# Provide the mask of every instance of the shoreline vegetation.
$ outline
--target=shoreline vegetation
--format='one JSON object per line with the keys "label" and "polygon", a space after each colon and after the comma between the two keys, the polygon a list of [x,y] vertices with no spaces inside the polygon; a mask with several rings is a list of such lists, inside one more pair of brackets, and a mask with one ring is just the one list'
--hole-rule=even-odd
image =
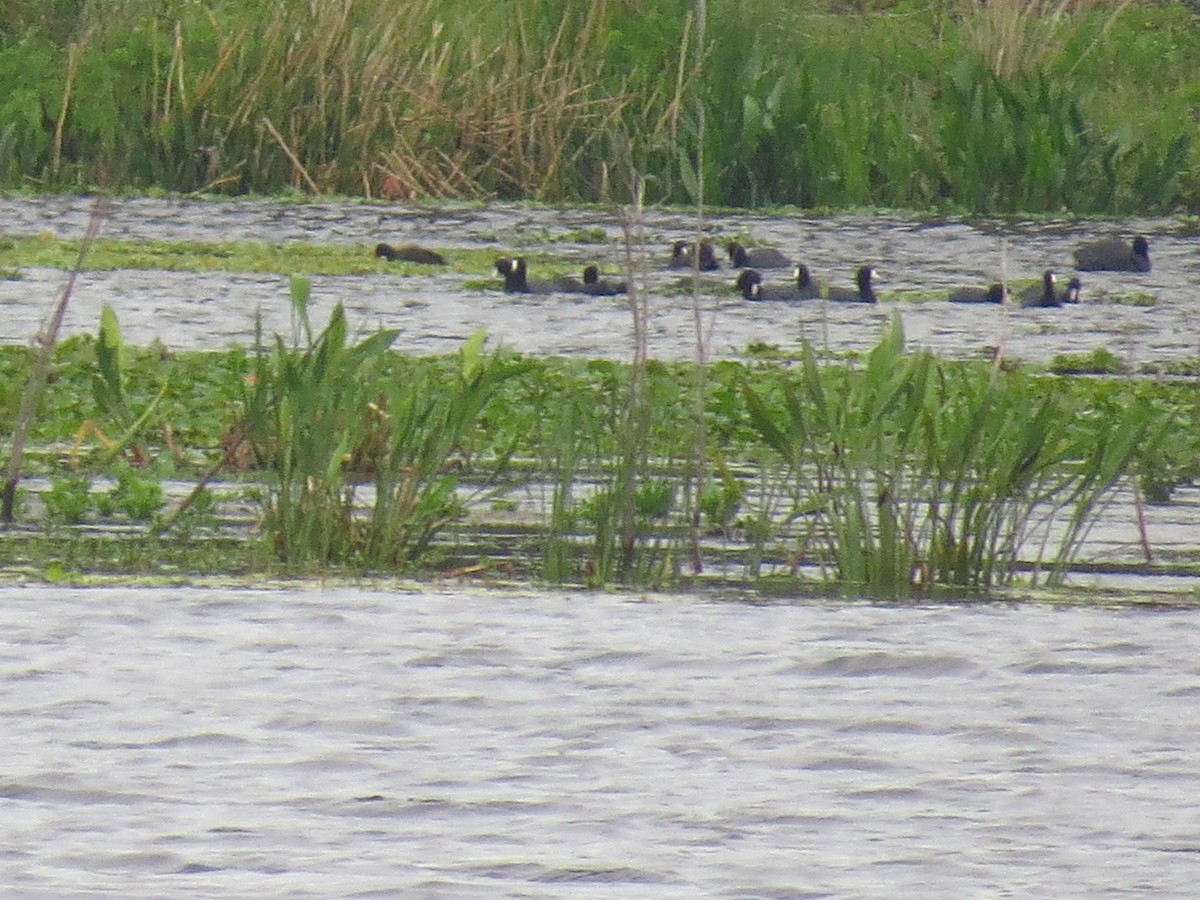
{"label": "shoreline vegetation", "polygon": [[15,0],[0,11],[0,187],[19,190],[337,195],[392,199],[530,200],[553,203],[630,203],[640,182],[648,204],[940,210],[979,214],[1030,213],[1113,216],[1200,212],[1200,147],[1192,136],[1200,78],[1200,35],[1191,3],[1118,0],[809,0],[798,4],[605,0],[576,7],[531,0],[471,10],[442,0],[419,0],[403,10],[377,0],[201,4],[184,1]]}
{"label": "shoreline vegetation", "polygon": [[[1063,584],[1090,530],[1118,492],[1140,522],[1145,502],[1165,502],[1200,471],[1200,422],[1193,380],[1063,377],[1105,360],[1075,360],[1047,374],[996,360],[950,361],[906,348],[898,315],[868,353],[831,359],[805,344],[790,358],[706,361],[698,278],[691,281],[698,342],[694,363],[663,363],[646,355],[647,308],[637,256],[644,205],[751,208],[936,210],[940,214],[1119,216],[1200,213],[1200,143],[1193,141],[1200,36],[1190,4],[1087,0],[810,0],[798,4],[604,0],[576,8],[532,0],[468,11],[445,0],[416,0],[401,15],[379,0],[201,4],[173,0],[19,0],[0,11],[0,189],[38,192],[330,196],[413,202],[599,204],[621,215],[633,334],[630,363],[531,358],[486,349],[483,332],[447,358],[405,355],[394,330],[356,331],[339,305],[326,323],[309,322],[309,273],[377,271],[355,251],[316,248],[319,263],[296,261],[303,248],[92,241],[103,200],[82,243],[6,237],[6,259],[79,270],[92,253],[97,266],[282,271],[290,276],[293,334],[254,334],[249,346],[210,354],[125,346],[114,310],[104,309],[95,337],[58,342],[52,326],[31,347],[0,347],[0,441],[10,446],[0,563],[55,582],[114,572],[336,577],[469,576],[594,587],[679,588],[725,580],[751,591],[890,599],[984,596]],[[1143,561],[1126,569],[1193,573],[1200,560],[1156,560],[1142,526]],[[488,271],[490,251],[460,253],[453,266],[469,275]]]}
{"label": "shoreline vegetation", "polygon": [[[124,346],[115,314],[106,309],[95,337],[72,337],[57,347],[29,440],[15,523],[0,538],[0,559],[9,571],[59,582],[120,573],[185,580],[224,575],[250,578],[463,577],[500,582],[674,589],[718,584],[748,593],[959,598],[1059,586],[1076,567],[1079,545],[1117,491],[1144,502],[1167,502],[1176,486],[1193,483],[1200,455],[1194,384],[1147,379],[1071,377],[977,361],[951,362],[905,348],[897,317],[872,351],[859,357],[821,359],[807,346],[794,358],[709,363],[699,388],[696,364],[531,358],[483,350],[482,332],[451,357],[413,357],[396,347],[393,330],[354,335],[340,307],[320,329],[306,321],[306,281],[292,280],[298,325],[293,336],[260,337],[255,347],[183,353]],[[35,361],[32,347],[0,347],[0,410],[14,412]],[[1200,560],[1154,558],[1150,546],[1144,560],[1110,567],[1114,571],[1190,574]]]}

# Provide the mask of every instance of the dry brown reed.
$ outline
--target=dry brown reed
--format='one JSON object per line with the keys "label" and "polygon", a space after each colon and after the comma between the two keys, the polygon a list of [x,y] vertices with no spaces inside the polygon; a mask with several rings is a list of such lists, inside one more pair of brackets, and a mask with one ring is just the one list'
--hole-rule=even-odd
{"label": "dry brown reed", "polygon": [[1003,78],[1017,77],[1043,66],[1062,52],[1061,29],[1072,15],[1097,8],[1112,7],[1113,11],[1103,31],[1107,31],[1115,19],[1131,4],[1132,0],[1049,0],[990,0],[982,4],[972,4],[972,10],[964,15],[963,30],[965,44],[984,60],[996,76]]}
{"label": "dry brown reed", "polygon": [[[790,203],[813,207],[958,205],[983,211],[1012,208],[1170,209],[1194,189],[1180,178],[1193,153],[1177,88],[1170,110],[1149,112],[1154,78],[1121,76],[1116,92],[1074,83],[1072,65],[1094,72],[1098,58],[1115,50],[1103,34],[1142,26],[1116,19],[1133,0],[940,0],[932,23],[919,11],[868,17],[815,16],[840,0],[804,0],[786,28],[761,28],[757,20],[788,18],[775,4],[638,4],[622,0],[567,5],[525,0],[467,10],[449,0],[412,0],[401,7],[376,0],[273,0],[249,6],[116,0],[87,7],[57,47],[14,48],[7,87],[24,85],[23,70],[52,66],[59,77],[37,102],[9,103],[19,119],[0,147],[0,167],[12,176],[60,187],[95,183],[107,173],[129,189],[153,185],[183,191],[346,193],[407,199],[452,197],[595,201],[604,164],[621,191],[644,174],[651,202],[693,202],[701,192],[722,205]],[[1021,116],[1028,74],[1038,74],[1038,103],[1064,109],[1078,97],[1077,134],[1119,136],[1081,148],[1070,134],[1047,149],[1056,159],[1031,163],[1022,134],[1005,143],[962,135],[960,101],[993,103],[976,125]],[[1004,184],[1046,183],[1004,195],[978,187],[1005,167]],[[1017,94],[983,82],[977,57],[1002,78],[1012,74]],[[1127,72],[1151,72],[1158,57],[1149,41]],[[1146,110],[1148,141],[1132,145],[1120,135],[1143,120],[1136,110]],[[968,64],[941,73],[945,43]],[[958,143],[987,146],[996,152],[961,155]],[[939,46],[929,48],[924,25],[934,24]],[[1072,58],[1049,62],[1065,43]]]}
{"label": "dry brown reed", "polygon": [[37,413],[38,405],[47,382],[64,318],[85,260],[109,212],[109,199],[102,195],[94,202],[86,231],[81,241],[78,256],[58,301],[52,309],[45,328],[37,337],[38,344],[32,369],[23,392],[21,405],[13,425],[12,445],[5,469],[5,480],[0,492],[0,523],[11,524],[14,520],[17,485],[20,479],[26,440]]}
{"label": "dry brown reed", "polygon": [[604,149],[598,146],[625,113],[633,95],[604,79],[604,55],[590,51],[603,44],[611,16],[606,0],[583,7],[579,16],[563,15],[550,33],[529,20],[523,6],[491,28],[463,22],[440,0],[416,0],[398,16],[393,6],[365,0],[316,0],[307,6],[282,2],[264,29],[246,28],[220,37],[214,65],[196,76],[193,97],[184,96],[182,77],[187,49],[178,37],[157,106],[167,116],[173,106],[201,108],[223,120],[224,141],[211,149],[209,179],[213,184],[285,170],[295,188],[312,192],[353,191],[396,198],[520,196],[543,200],[561,199],[563,186],[593,180]]}

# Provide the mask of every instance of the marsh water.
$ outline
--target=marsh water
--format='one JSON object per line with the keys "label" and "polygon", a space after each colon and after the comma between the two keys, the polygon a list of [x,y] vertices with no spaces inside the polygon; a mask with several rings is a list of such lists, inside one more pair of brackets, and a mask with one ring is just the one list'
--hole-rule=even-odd
{"label": "marsh water", "polygon": [[1200,643],[1191,611],[1000,605],[884,607],[852,603],[747,604],[723,597],[647,597],[444,589],[375,591],[313,586],[294,590],[30,588],[0,591],[0,722],[4,735],[1,887],[11,897],[915,897],[1193,897],[1200,866]]}
{"label": "marsh water", "polygon": [[[656,357],[691,359],[697,354],[697,317],[708,358],[736,358],[758,343],[793,351],[802,338],[834,352],[872,347],[893,311],[901,312],[909,342],[958,359],[984,355],[998,348],[1014,358],[1045,363],[1057,354],[1106,348],[1133,368],[1194,359],[1200,347],[1195,321],[1200,304],[1200,259],[1194,227],[1178,218],[1116,223],[926,220],[880,215],[821,218],[743,214],[706,217],[703,231],[720,244],[736,236],[777,247],[810,267],[819,281],[850,286],[857,266],[872,263],[878,268],[880,305],[745,303],[732,288],[732,270],[704,275],[697,315],[679,273],[664,270],[670,242],[696,233],[697,221],[687,214],[650,211],[645,216],[644,234],[650,299],[649,350]],[[142,199],[115,202],[101,229],[101,237],[126,240],[300,242],[362,246],[365,259],[378,241],[414,242],[448,252],[475,248],[549,256],[568,270],[595,261],[608,273],[621,272],[621,224],[612,212],[492,206],[418,208],[353,203],[213,202]],[[467,286],[462,274],[441,271],[417,276],[380,274],[313,278],[313,322],[322,322],[335,302],[342,302],[358,325],[401,328],[400,347],[415,353],[449,353],[482,326],[493,343],[528,353],[628,359],[632,354],[630,315],[622,299],[507,295],[498,286]],[[217,349],[253,341],[255,316],[261,314],[266,331],[289,334],[292,328],[287,277],[276,275],[127,270],[84,273],[65,321],[68,332],[95,332],[102,304],[115,307],[127,340],[144,345],[157,340],[175,349]],[[954,287],[1037,280],[1046,268],[1070,277],[1073,247],[1084,239],[1146,234],[1155,266],[1149,275],[1084,273],[1084,304],[1046,311],[945,303],[941,299]],[[65,239],[82,237],[94,202],[86,198],[0,198],[0,234],[48,234]],[[66,280],[64,271],[23,268],[21,280],[0,281],[4,341],[24,342],[37,332]],[[788,273],[778,269],[767,280],[783,282]],[[600,233],[605,242],[579,242]]]}
{"label": "marsh water", "polygon": [[[748,602],[725,590],[666,597],[435,586],[357,588],[316,584],[265,589],[7,587],[0,591],[1,895],[19,897],[1006,897],[1193,897],[1200,874],[1200,643],[1186,585],[1162,600],[1161,584],[1133,578],[1115,607],[1021,602],[883,606],[850,601]],[[918,222],[890,216],[823,219],[740,215],[707,220],[714,239],[744,234],[796,254],[821,278],[847,285],[857,264],[875,262],[882,276],[880,306],[746,304],[729,292],[730,272],[705,277],[700,316],[710,356],[736,358],[755,342],[793,349],[802,337],[834,350],[871,347],[892,310],[901,310],[909,340],[960,358],[1002,349],[1030,361],[1104,346],[1135,367],[1196,358],[1196,240],[1178,220],[1111,223]],[[376,205],[134,200],[115,203],[101,236],[128,239],[339,243],[416,242],[447,250],[485,247],[619,269],[619,223],[607,212],[508,208],[410,209]],[[619,300],[512,296],[446,273],[314,278],[314,321],[340,300],[362,324],[400,327],[405,350],[445,353],[482,325],[494,341],[528,353],[630,357],[629,315]],[[126,271],[83,274],[65,324],[69,333],[95,332],[102,303],[116,307],[127,340],[189,350],[250,343],[256,310],[268,331],[290,332],[287,279],[277,276]],[[1073,244],[1110,233],[1148,235],[1156,268],[1149,276],[1085,275],[1084,304],[1052,311],[959,306],[929,299],[955,286],[1069,270]],[[673,273],[651,273],[651,353],[689,359],[695,354],[695,314]],[[4,341],[29,342],[66,279],[62,271],[25,269],[20,280],[0,281]],[[91,200],[0,198],[2,234],[83,235]],[[1150,535],[1161,552],[1192,553],[1200,520],[1198,491],[1180,491],[1172,504],[1148,509]],[[1124,495],[1092,534],[1100,558],[1127,558],[1138,540]],[[696,228],[687,215],[647,215],[648,255]],[[578,244],[571,235],[599,226],[611,240]]]}
{"label": "marsh water", "polygon": [[[1200,353],[1200,257],[1195,222],[1177,217],[1120,222],[921,219],[893,216],[710,215],[701,226],[718,245],[735,236],[779,248],[810,266],[817,278],[848,286],[857,265],[872,262],[881,273],[880,304],[746,302],[733,290],[731,269],[701,276],[698,304],[694,305],[688,276],[664,267],[670,242],[696,233],[697,219],[685,213],[648,210],[642,232],[649,303],[648,342],[651,356],[695,359],[699,326],[708,358],[741,358],[756,344],[794,351],[803,339],[831,351],[869,349],[893,314],[900,314],[909,342],[953,358],[977,358],[998,350],[1017,359],[1044,364],[1059,354],[1107,349],[1133,371],[1195,361]],[[599,209],[536,209],[498,205],[411,207],[389,204],[234,200],[133,199],[112,201],[100,237],[137,241],[303,243],[360,247],[366,261],[377,242],[417,243],[446,252],[522,253],[544,268],[572,270],[594,261],[610,274],[621,271],[624,231],[615,212]],[[322,324],[335,303],[343,302],[357,326],[400,328],[399,348],[416,353],[452,352],[481,327],[493,343],[536,355],[632,358],[631,317],[624,298],[505,294],[493,273],[464,274],[440,268],[422,273],[314,277],[312,322]],[[159,341],[168,349],[217,349],[252,343],[258,315],[267,335],[294,333],[286,275],[120,269],[82,273],[64,323],[68,333],[95,333],[103,304],[115,307],[126,341],[144,346]],[[949,289],[999,280],[1034,280],[1048,267],[1065,279],[1073,273],[1073,248],[1083,240],[1143,233],[1151,243],[1152,273],[1082,273],[1084,302],[1052,310],[945,302]],[[25,343],[38,333],[68,277],[62,270],[21,268],[21,279],[0,280],[1,341]],[[90,197],[0,198],[0,236],[46,234],[65,239],[82,237],[95,205]],[[1148,510],[1149,537],[1162,560],[1194,556],[1200,527],[1200,490],[1177,490],[1171,505]],[[1144,557],[1130,495],[1122,494],[1116,511],[1093,530],[1083,558],[1098,562],[1133,563]],[[766,277],[781,283],[788,273],[774,269]]]}

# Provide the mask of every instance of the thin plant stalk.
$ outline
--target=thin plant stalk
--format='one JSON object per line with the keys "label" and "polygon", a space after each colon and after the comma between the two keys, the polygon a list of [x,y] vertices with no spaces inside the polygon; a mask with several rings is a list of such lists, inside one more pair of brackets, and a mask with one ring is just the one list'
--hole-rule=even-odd
{"label": "thin plant stalk", "polygon": [[[633,359],[629,377],[627,400],[623,424],[624,444],[623,460],[619,461],[615,494],[620,505],[621,580],[626,580],[632,571],[635,560],[637,536],[636,494],[641,473],[645,468],[647,452],[646,445],[650,411],[648,405],[647,389],[648,331],[649,306],[647,293],[634,279],[627,281],[628,300],[633,322]],[[633,216],[623,218],[626,267],[628,273],[634,272],[634,245],[642,246],[644,183],[640,178],[634,188]]]}
{"label": "thin plant stalk", "polygon": [[[695,99],[697,137],[696,142],[697,170],[695,199],[697,222],[692,280],[692,307],[696,354],[692,402],[695,426],[693,434],[691,477],[691,491],[692,509],[689,525],[689,547],[692,572],[697,575],[704,571],[700,543],[701,507],[699,501],[707,486],[707,451],[704,415],[707,387],[708,337],[705,333],[700,295],[699,262],[700,257],[699,248],[704,223],[706,121],[703,99],[697,91]],[[705,57],[707,10],[706,0],[696,0],[696,27],[695,34],[697,66],[701,66]],[[715,312],[709,326],[715,326]]]}
{"label": "thin plant stalk", "polygon": [[66,286],[53,310],[44,333],[39,336],[39,349],[24,392],[14,428],[13,444],[6,471],[6,477],[0,504],[0,523],[9,524],[13,523],[16,489],[19,481],[25,446],[46,383],[62,324],[80,272],[87,255],[91,248],[108,213],[109,205],[107,198],[101,197],[95,201],[76,261],[69,274]]}

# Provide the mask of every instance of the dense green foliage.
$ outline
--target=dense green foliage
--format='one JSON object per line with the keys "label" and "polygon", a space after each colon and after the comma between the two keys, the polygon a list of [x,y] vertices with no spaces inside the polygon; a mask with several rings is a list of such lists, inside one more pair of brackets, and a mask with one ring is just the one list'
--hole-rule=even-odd
{"label": "dense green foliage", "polygon": [[793,516],[806,518],[812,543],[827,547],[840,581],[864,585],[872,595],[907,596],[914,581],[985,587],[1010,581],[1021,544],[1036,526],[1038,507],[1061,514],[1067,523],[1056,536],[1056,563],[1049,578],[1060,580],[1100,498],[1127,467],[1141,445],[1157,442],[1166,420],[1146,406],[1131,403],[1102,417],[1090,415],[1067,393],[1029,391],[1018,374],[1003,375],[997,367],[948,365],[929,352],[905,353],[898,316],[889,334],[871,351],[863,368],[840,371],[820,368],[810,347],[805,348],[800,372],[786,384],[783,411],[774,413],[749,385],[745,390],[752,419],[766,442],[786,461],[795,483]]}
{"label": "dense green foliage", "polygon": [[[195,479],[217,470],[244,482],[256,514],[257,553],[240,552],[241,565],[284,565],[287,571],[407,570],[438,565],[436,538],[466,514],[462,489],[491,490],[501,505],[542,491],[526,572],[556,582],[669,584],[704,560],[696,536],[734,538],[748,575],[814,564],[839,585],[878,596],[903,596],[939,585],[986,588],[1012,579],[1022,542],[1042,546],[1055,578],[1064,572],[1107,489],[1124,474],[1137,473],[1148,497],[1166,501],[1175,485],[1193,481],[1200,466],[1200,436],[1194,385],[1137,379],[1083,379],[1005,370],[990,362],[951,362],[905,351],[898,324],[864,360],[818,361],[809,347],[799,361],[711,364],[699,407],[694,366],[648,362],[640,372],[642,417],[630,418],[632,366],[608,361],[539,360],[481,352],[481,335],[450,358],[411,357],[392,351],[393,331],[351,338],[340,308],[318,334],[304,323],[294,345],[277,338],[253,350],[177,354],[123,346],[111,315],[96,337],[62,344],[32,432],[32,468],[55,479],[42,501],[48,529],[107,513],[154,524],[141,535],[140,565],[162,549],[160,536],[196,527],[205,493],[164,514],[157,478]],[[0,348],[0,422],[11,423],[33,356],[28,348]],[[96,494],[94,474],[116,479],[113,488]],[[303,323],[303,280],[296,296]],[[1036,537],[1053,527],[1053,542]],[[705,464],[692,465],[700,446]]]}
{"label": "dense green foliage", "polygon": [[[564,421],[588,448],[588,462],[619,455],[619,425],[628,391],[629,364],[614,361],[521,357],[522,377],[501,384],[463,446],[464,455],[486,458],[512,452],[531,459],[544,459],[559,446]],[[245,410],[248,386],[255,384],[255,355],[248,349],[177,352],[158,347],[126,347],[124,383],[129,406],[139,413],[157,399],[155,418],[141,431],[149,457],[173,465],[160,426],[169,423],[172,438],[184,451],[185,469],[201,470],[219,454],[221,439]],[[1031,405],[1050,392],[1064,395],[1071,404],[1103,420],[1132,404],[1148,406],[1172,415],[1171,437],[1141,449],[1138,461],[1155,460],[1155,469],[1171,469],[1173,482],[1190,481],[1200,460],[1200,423],[1195,420],[1196,389],[1190,382],[1059,377],[1017,371],[1006,376]],[[747,383],[770,405],[782,405],[791,366],[787,360],[752,362],[719,361],[708,365],[705,426],[712,453],[730,462],[760,462],[766,449],[749,416],[742,392]],[[98,341],[91,337],[75,337],[62,343],[31,435],[34,445],[69,447],[84,422],[92,419],[105,430],[119,431],[122,419],[111,418],[94,394]],[[691,363],[649,362],[647,395],[651,406],[651,453],[660,460],[685,459],[695,438],[688,396],[694,376]],[[0,346],[0,445],[7,440],[33,356],[29,347]],[[377,374],[380,379],[407,382],[451,379],[460,364],[458,358],[411,356],[389,353]],[[992,369],[986,362],[946,362],[948,369]],[[50,471],[66,460],[53,456]]]}
{"label": "dense green foliage", "polygon": [[1200,84],[1200,36],[1188,4],[1027,0],[776,3],[769,0],[608,0],[576,5],[527,0],[481,7],[429,0],[397,6],[377,0],[273,0],[259,4],[148,0],[20,2],[0,10],[0,185],[10,187],[275,193],[290,190],[414,199],[429,196],[584,201],[627,199],[634,175],[647,175],[651,202],[819,207],[939,207],[978,212],[1049,211],[1111,215],[1200,208],[1200,147],[1192,138]]}
{"label": "dense green foliage", "polygon": [[[462,349],[459,368],[449,378],[434,379],[429,371],[400,379],[380,377],[398,331],[382,329],[354,344],[341,306],[336,307],[327,326],[315,336],[307,320],[308,282],[293,278],[293,298],[305,335],[305,346],[293,349],[277,336],[273,346],[257,352],[252,383],[235,428],[240,440],[251,447],[268,477],[263,532],[281,559],[292,566],[322,568],[337,563],[403,569],[422,558],[436,534],[465,513],[457,493],[458,473],[445,468],[471,430],[499,384],[521,369],[503,358],[482,356],[483,332]],[[360,501],[355,485],[365,477],[372,481],[371,501]],[[371,511],[366,517],[356,514],[364,502]]]}

